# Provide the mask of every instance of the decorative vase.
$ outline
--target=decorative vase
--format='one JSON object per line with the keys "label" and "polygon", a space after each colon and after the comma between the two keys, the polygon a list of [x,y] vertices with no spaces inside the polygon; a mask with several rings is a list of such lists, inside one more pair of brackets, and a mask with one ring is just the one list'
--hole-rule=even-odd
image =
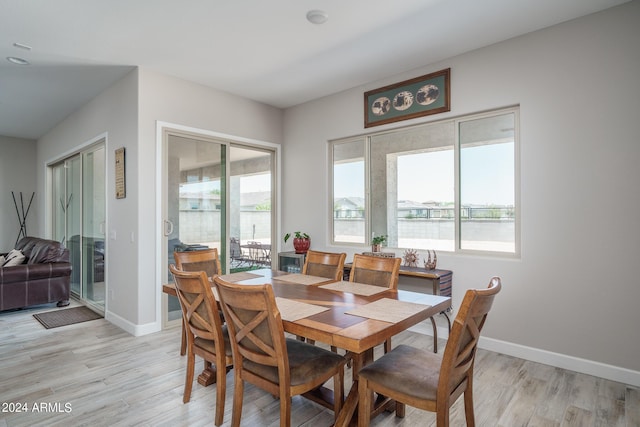
{"label": "decorative vase", "polygon": [[[437,264],[437,256],[435,250],[427,250],[428,254],[428,259],[424,260],[424,265],[426,270],[432,270],[436,268]],[[431,252],[433,252],[433,259],[432,261]]]}
{"label": "decorative vase", "polygon": [[309,250],[310,246],[310,239],[306,238],[294,238],[293,240],[293,244],[295,251],[295,253],[299,254],[303,254],[307,252]]}
{"label": "decorative vase", "polygon": [[381,246],[383,245],[379,244],[372,244],[372,252],[380,252],[381,250]]}

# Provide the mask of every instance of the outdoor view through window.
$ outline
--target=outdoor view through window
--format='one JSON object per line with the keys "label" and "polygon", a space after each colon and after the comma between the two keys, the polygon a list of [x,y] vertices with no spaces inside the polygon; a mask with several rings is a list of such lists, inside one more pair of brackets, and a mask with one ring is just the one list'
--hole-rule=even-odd
{"label": "outdoor view through window", "polygon": [[332,142],[334,216],[333,214],[333,242],[369,244],[372,235],[387,235],[387,246],[395,248],[428,249],[450,251],[467,250],[508,253],[516,253],[516,134],[517,110],[511,109],[487,114],[450,120]]}

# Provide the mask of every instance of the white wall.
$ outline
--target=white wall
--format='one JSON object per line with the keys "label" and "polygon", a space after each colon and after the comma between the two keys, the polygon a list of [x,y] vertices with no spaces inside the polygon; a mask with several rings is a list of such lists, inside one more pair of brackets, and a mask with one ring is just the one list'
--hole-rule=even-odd
{"label": "white wall", "polygon": [[[281,110],[178,79],[161,75],[142,69],[136,69],[72,115],[38,141],[37,163],[39,204],[45,205],[46,165],[52,161],[64,157],[95,140],[100,135],[107,135],[107,305],[106,318],[131,333],[137,335],[159,330],[162,321],[158,303],[161,294],[161,279],[156,273],[164,267],[164,258],[156,258],[159,226],[156,222],[156,198],[159,188],[156,178],[156,121],[162,121],[264,141],[279,143],[282,139],[282,114]],[[126,148],[126,199],[115,199],[115,183],[114,151],[122,146]],[[50,231],[46,215],[39,215],[40,228]]]}
{"label": "white wall", "polygon": [[521,108],[521,141],[522,251],[520,259],[438,254],[439,266],[454,270],[454,307],[458,306],[466,288],[486,286],[491,275],[501,275],[504,287],[486,324],[484,346],[574,369],[584,362],[593,373],[640,385],[640,309],[640,290],[636,265],[640,257],[640,199],[637,187],[640,180],[640,83],[640,1],[626,5],[458,56],[442,62],[301,105],[285,111],[285,143],[283,147],[283,194],[296,197],[283,197],[283,230],[302,229],[310,233],[316,249],[344,250],[351,254],[366,248],[329,247],[327,140],[363,133],[363,92],[451,66],[452,112],[374,128],[385,129],[519,104]]}
{"label": "white wall", "polygon": [[[20,215],[22,219],[22,208],[27,213],[26,230],[29,236],[40,236],[40,232],[37,227],[37,218],[40,210],[35,196],[29,210],[28,209],[32,194],[36,191],[36,141],[26,139],[0,136],[0,253],[7,252],[13,248],[19,235],[20,227],[20,222],[11,192],[14,193]],[[22,191],[23,204],[21,203],[20,196]]]}
{"label": "white wall", "polygon": [[[640,340],[638,335],[640,290],[634,268],[640,253],[640,226],[636,218],[640,203],[636,186],[639,181],[640,87],[637,82],[640,71],[639,1],[469,53],[426,67],[289,109],[283,115],[280,110],[205,87],[143,70],[133,71],[39,140],[36,163],[38,222],[34,229],[43,235],[49,231],[44,211],[45,165],[106,134],[107,138],[108,231],[118,237],[107,240],[107,279],[114,296],[107,301],[107,318],[134,334],[152,331],[161,324],[156,304],[160,296],[157,258],[158,225],[156,221],[156,120],[259,140],[283,144],[283,230],[303,229],[311,234],[314,248],[356,252],[353,248],[330,248],[328,242],[327,143],[329,139],[364,133],[362,111],[364,91],[447,67],[452,67],[452,111],[430,119],[437,119],[517,104],[521,104],[521,131],[522,257],[516,260],[439,254],[440,266],[454,270],[454,306],[458,305],[466,288],[485,286],[491,275],[502,275],[504,286],[486,327],[484,345],[539,360],[548,357],[554,364],[587,362],[589,369],[630,375],[629,383],[640,384]],[[121,146],[127,149],[127,199],[114,199],[114,150]],[[375,130],[430,120],[418,119]]]}
{"label": "white wall", "polygon": [[140,211],[138,218],[138,241],[145,243],[138,248],[140,265],[138,281],[138,290],[140,297],[138,320],[140,324],[160,321],[152,295],[160,296],[162,280],[161,272],[166,271],[166,266],[162,264],[158,266],[155,262],[163,262],[157,257],[162,225],[156,222],[156,194],[161,190],[156,179],[156,122],[158,121],[255,140],[279,144],[282,140],[282,110],[200,85],[160,74],[141,68],[140,91],[140,109],[139,113],[140,129],[138,150],[145,155],[140,155],[137,164],[140,172],[138,186],[141,191],[137,194]]}
{"label": "white wall", "polygon": [[[38,201],[44,208],[50,202],[44,199],[45,192],[50,193],[46,179],[47,164],[65,157],[94,142],[101,136],[106,136],[106,186],[107,204],[106,274],[108,294],[115,296],[106,301],[106,317],[124,327],[128,325],[137,325],[137,316],[139,299],[137,292],[137,273],[138,269],[137,248],[125,238],[132,232],[136,232],[136,222],[131,220],[138,216],[137,192],[137,170],[136,166],[138,125],[137,120],[138,96],[138,71],[134,70],[79,110],[75,112],[38,141],[38,158],[37,163],[38,185]],[[121,147],[126,147],[126,171],[127,197],[123,199],[115,199],[115,150]],[[40,228],[50,234],[51,230],[50,218],[44,213],[49,211],[43,208],[39,219]]]}

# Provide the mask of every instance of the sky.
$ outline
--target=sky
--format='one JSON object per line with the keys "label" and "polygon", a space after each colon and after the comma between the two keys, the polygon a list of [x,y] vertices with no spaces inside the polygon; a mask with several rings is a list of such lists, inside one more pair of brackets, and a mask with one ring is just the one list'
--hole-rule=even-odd
{"label": "sky", "polygon": [[[513,144],[493,144],[463,148],[461,158],[461,196],[463,204],[484,205],[494,204],[499,205],[514,205],[514,197]],[[440,151],[398,156],[398,200],[408,200],[420,203],[430,201],[453,203],[454,191],[453,149]],[[334,172],[335,192],[335,197],[364,197],[364,162],[335,164]],[[254,192],[269,191],[271,184],[270,174],[241,176],[241,192]],[[219,181],[194,183],[189,186],[189,191],[199,191],[205,189],[219,188]]]}
{"label": "sky", "polygon": [[[461,168],[461,195],[463,204],[485,205],[489,204],[506,205],[514,205],[514,173],[513,168],[514,160],[513,144],[493,144],[466,148],[462,149]],[[449,150],[401,156],[398,157],[398,199],[419,202],[433,201],[442,202],[453,202],[454,194],[454,177],[453,150]],[[353,162],[335,165],[334,175],[335,189],[335,198],[352,196],[364,197],[364,162]]]}

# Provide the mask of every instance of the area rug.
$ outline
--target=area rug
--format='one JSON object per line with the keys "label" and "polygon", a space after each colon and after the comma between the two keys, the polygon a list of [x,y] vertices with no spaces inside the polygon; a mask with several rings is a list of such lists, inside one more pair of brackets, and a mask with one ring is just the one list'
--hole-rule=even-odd
{"label": "area rug", "polygon": [[63,309],[42,313],[32,315],[47,329],[55,328],[102,318],[101,315],[84,306],[76,307],[65,309]]}

